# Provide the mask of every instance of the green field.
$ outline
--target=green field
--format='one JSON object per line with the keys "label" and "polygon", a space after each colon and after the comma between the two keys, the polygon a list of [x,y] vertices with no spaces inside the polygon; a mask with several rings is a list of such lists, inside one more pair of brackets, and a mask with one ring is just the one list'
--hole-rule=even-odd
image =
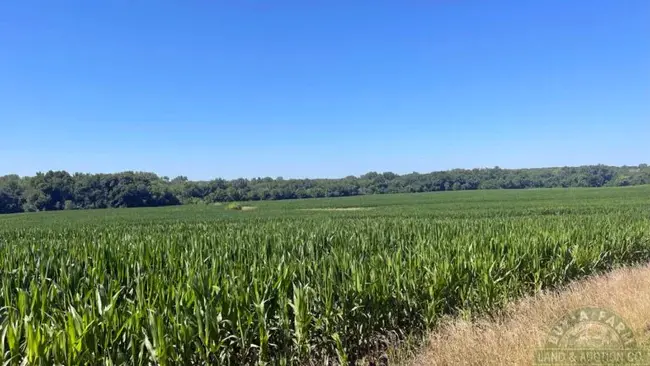
{"label": "green field", "polygon": [[237,212],[213,205],[49,212],[0,216],[0,360],[15,364],[91,364],[333,364],[354,362],[364,357],[378,355],[388,344],[432,328],[443,314],[485,314],[517,297],[623,264],[650,260],[650,186],[611,188],[468,191],[416,194],[361,196],[347,198],[246,202],[255,209]]}

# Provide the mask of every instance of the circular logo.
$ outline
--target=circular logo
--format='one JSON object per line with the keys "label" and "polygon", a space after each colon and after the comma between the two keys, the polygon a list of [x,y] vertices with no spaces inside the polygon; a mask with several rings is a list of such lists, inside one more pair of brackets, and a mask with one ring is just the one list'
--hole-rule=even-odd
{"label": "circular logo", "polygon": [[547,339],[546,346],[548,348],[589,349],[595,348],[600,349],[619,349],[634,348],[637,346],[633,331],[622,318],[615,313],[606,309],[596,308],[580,308],[569,313],[559,320],[552,329]]}
{"label": "circular logo", "polygon": [[535,365],[542,365],[650,365],[647,351],[639,349],[633,332],[626,322],[615,313],[607,309],[586,307],[574,310],[562,317],[552,328],[547,337],[544,348],[539,350],[535,354]]}

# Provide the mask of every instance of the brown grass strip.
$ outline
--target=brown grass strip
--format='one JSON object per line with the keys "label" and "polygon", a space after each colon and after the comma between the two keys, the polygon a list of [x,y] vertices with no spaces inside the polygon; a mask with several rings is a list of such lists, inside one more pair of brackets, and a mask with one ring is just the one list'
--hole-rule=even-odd
{"label": "brown grass strip", "polygon": [[558,319],[570,311],[583,307],[597,307],[609,309],[621,316],[634,331],[638,342],[647,344],[650,339],[650,265],[645,267],[620,269],[607,274],[576,282],[559,292],[546,292],[518,301],[507,308],[503,316],[496,320],[483,320],[471,322],[456,319],[446,321],[429,337],[429,343],[413,361],[413,365],[431,366],[438,365],[532,365],[535,351],[544,345],[548,333]]}

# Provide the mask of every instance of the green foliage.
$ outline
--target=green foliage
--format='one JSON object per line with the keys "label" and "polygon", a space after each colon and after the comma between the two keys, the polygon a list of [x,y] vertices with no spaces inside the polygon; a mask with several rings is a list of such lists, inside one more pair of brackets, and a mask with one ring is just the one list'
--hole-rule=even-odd
{"label": "green foliage", "polygon": [[[259,203],[258,209],[244,216],[210,205],[119,210],[52,212],[0,217],[0,361],[10,364],[233,364],[336,364],[339,360],[350,363],[383,350],[386,340],[428,330],[445,314],[478,314],[493,311],[514,298],[620,265],[650,260],[650,187],[645,187],[554,190],[453,192],[433,194],[391,195]],[[305,208],[366,206],[374,209],[355,211],[306,211]]]}
{"label": "green foliage", "polygon": [[23,206],[23,193],[24,189],[19,177],[15,175],[10,175],[8,176],[0,177],[0,213],[14,213],[23,211],[22,204]]}
{"label": "green foliage", "polygon": [[241,205],[238,203],[234,202],[230,202],[226,207],[227,210],[242,210],[242,205]]}
{"label": "green foliage", "polygon": [[170,180],[166,177],[159,177],[153,173],[127,172],[112,174],[70,174],[64,171],[52,171],[27,178],[20,178],[15,175],[0,177],[0,213],[11,213],[25,211],[48,211],[64,209],[66,201],[71,201],[74,208],[147,207],[204,203],[334,197],[344,197],[375,194],[470,190],[485,189],[515,189],[534,188],[623,186],[650,184],[650,168],[644,164],[634,167],[626,166],[618,167],[599,165],[575,167],[529,169],[460,169],[422,174],[414,173],[401,176],[390,172],[379,173],[371,172],[359,177],[349,176],[342,179],[301,179],[265,178],[201,181],[190,181],[183,175]]}

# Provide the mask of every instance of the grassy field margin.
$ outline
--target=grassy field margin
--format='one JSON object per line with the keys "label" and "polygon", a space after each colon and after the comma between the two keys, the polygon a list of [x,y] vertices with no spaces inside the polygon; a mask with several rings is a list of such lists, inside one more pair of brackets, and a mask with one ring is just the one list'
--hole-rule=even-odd
{"label": "grassy field margin", "polygon": [[484,318],[478,321],[470,321],[459,319],[448,319],[434,332],[429,336],[428,342],[419,355],[407,363],[413,365],[429,366],[456,365],[532,365],[534,352],[542,346],[551,328],[560,317],[577,308],[588,306],[609,309],[621,316],[634,331],[637,341],[646,348],[650,342],[650,265],[619,269],[608,273],[572,283],[562,290],[543,292],[535,296],[527,297],[508,306],[502,314],[492,319]]}

